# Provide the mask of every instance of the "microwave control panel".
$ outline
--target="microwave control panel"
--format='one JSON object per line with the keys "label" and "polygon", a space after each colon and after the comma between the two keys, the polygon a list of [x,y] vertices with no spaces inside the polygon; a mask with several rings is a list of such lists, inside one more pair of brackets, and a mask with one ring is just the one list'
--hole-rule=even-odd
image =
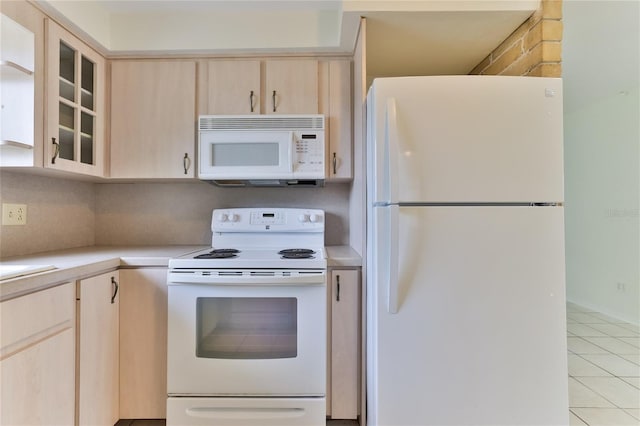
{"label": "microwave control panel", "polygon": [[317,175],[324,172],[324,158],[325,154],[324,145],[324,131],[310,131],[312,132],[297,131],[294,135],[294,156],[293,160],[294,168],[293,172],[296,174],[310,174]]}

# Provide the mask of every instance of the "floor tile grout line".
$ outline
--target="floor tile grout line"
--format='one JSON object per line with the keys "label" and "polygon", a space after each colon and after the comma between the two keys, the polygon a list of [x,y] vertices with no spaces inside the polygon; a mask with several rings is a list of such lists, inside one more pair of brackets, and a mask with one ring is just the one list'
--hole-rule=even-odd
{"label": "floor tile grout line", "polygon": [[[628,343],[621,339],[621,337],[628,338],[625,336],[620,336],[622,337],[614,336],[606,336],[606,338],[617,340],[619,342],[633,347],[637,350],[636,351],[640,353],[640,348],[631,344],[632,343]],[[597,338],[603,336],[583,336],[586,337]],[[608,351],[610,352],[617,355],[628,355],[626,354],[617,354],[619,353]],[[597,343],[591,342],[595,345],[599,345]],[[607,348],[602,348],[605,349]],[[631,355],[633,354],[628,354]]]}
{"label": "floor tile grout line", "polygon": [[[637,363],[629,360],[625,358],[621,355],[636,355],[634,354],[620,354],[613,352],[608,349],[597,344],[593,342],[591,342],[585,339],[583,339],[583,340],[596,346],[603,350],[607,351],[609,353],[607,354],[577,354],[580,355],[612,355],[617,357],[623,360],[631,363],[640,367],[640,364]],[[602,369],[604,367],[598,366]]]}
{"label": "floor tile grout line", "polygon": [[567,309],[567,314],[574,313],[585,314],[589,316],[597,318],[612,324],[626,324],[634,326],[636,325],[627,321],[615,318],[611,316],[598,311],[571,311]]}
{"label": "floor tile grout line", "polygon": [[[617,404],[609,399],[607,397],[596,390],[592,388],[587,384],[579,380],[579,377],[572,377],[576,380],[590,390],[604,399],[608,402],[612,404],[614,407],[607,407],[610,408],[616,408],[621,410],[630,409],[632,408],[630,407],[622,407]],[[623,380],[619,377],[615,376],[616,377],[612,377],[609,379],[616,379],[624,383],[629,384]],[[569,407],[572,408],[607,408],[605,407]]]}
{"label": "floor tile grout line", "polygon": [[[640,334],[633,327],[637,327],[630,323],[614,322],[607,319],[608,317],[604,314],[593,311],[588,312],[584,309],[573,309],[568,304],[567,309],[567,337],[577,338],[581,342],[592,345],[604,352],[595,354],[581,353],[574,352],[568,349],[568,354],[575,355],[592,366],[611,375],[609,376],[568,376],[612,405],[612,409],[620,411],[633,418],[637,418],[630,412],[636,408],[622,407],[599,392],[579,378],[587,378],[596,377],[610,380],[614,380],[637,389],[639,388],[623,379],[624,376],[620,376],[614,373],[608,368],[597,364],[593,361],[584,357],[590,355],[598,355],[613,356],[619,359],[638,365],[638,363],[626,358],[622,354],[603,346],[603,341],[598,342],[597,338],[606,338],[611,339],[610,341],[624,344],[637,348],[637,346],[627,341],[622,340],[622,338],[632,339],[640,337]],[[569,331],[569,324],[579,325],[595,331],[601,334],[601,336],[581,336]],[[625,334],[630,334],[630,336],[615,336],[609,333],[617,329],[609,326],[610,325],[623,329],[630,332]],[[573,409],[587,408],[585,407],[569,407],[571,413],[582,422],[589,425],[588,421],[576,413]],[[585,314],[587,315],[570,318],[569,312]],[[600,321],[592,324],[590,318]],[[592,407],[596,410],[604,410],[604,408],[598,407]],[[605,326],[603,330],[598,328],[598,324]],[[587,340],[594,337],[595,341]],[[590,315],[592,313],[601,315]],[[589,321],[585,324],[584,320]],[[636,354],[627,354],[631,356]],[[640,347],[638,351],[640,354]]]}
{"label": "floor tile grout line", "polygon": [[[593,366],[604,371],[610,375],[610,376],[617,377],[615,374],[607,370],[603,367],[598,365],[591,361],[583,357],[582,355],[594,355],[592,354],[574,354],[581,358]],[[606,376],[570,376],[573,377],[608,377]]]}
{"label": "floor tile grout line", "polygon": [[[581,417],[571,409],[570,408],[570,412],[579,419],[586,425],[589,426],[589,423]],[[582,408],[581,406],[580,408]]]}

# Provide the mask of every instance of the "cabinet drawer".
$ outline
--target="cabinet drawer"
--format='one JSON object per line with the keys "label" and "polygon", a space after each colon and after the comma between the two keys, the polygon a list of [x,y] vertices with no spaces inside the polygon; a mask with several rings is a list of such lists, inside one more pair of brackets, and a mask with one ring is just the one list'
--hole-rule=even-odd
{"label": "cabinet drawer", "polygon": [[73,326],[74,317],[75,297],[74,286],[69,282],[55,287],[2,302],[0,306],[0,322],[1,326],[0,343],[0,359],[22,348],[60,331]]}

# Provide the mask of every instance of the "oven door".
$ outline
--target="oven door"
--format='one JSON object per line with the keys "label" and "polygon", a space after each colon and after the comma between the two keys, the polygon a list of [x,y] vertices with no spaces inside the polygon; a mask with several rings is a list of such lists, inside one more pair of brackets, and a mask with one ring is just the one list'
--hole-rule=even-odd
{"label": "oven door", "polygon": [[[189,281],[189,273],[169,273],[168,304],[168,395],[267,396],[324,396],[326,384],[326,273],[322,271],[315,274],[284,276],[261,276],[223,279],[217,276],[206,283],[178,283],[170,277],[178,275],[186,278],[179,281]],[[205,278],[201,272],[195,272],[198,282]]]}

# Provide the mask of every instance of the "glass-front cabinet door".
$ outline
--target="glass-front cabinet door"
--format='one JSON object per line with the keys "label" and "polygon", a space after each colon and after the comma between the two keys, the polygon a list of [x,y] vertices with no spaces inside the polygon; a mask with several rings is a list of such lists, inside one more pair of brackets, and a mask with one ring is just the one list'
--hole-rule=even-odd
{"label": "glass-front cabinet door", "polygon": [[47,19],[47,105],[46,118],[47,138],[44,142],[48,152],[44,162],[48,167],[78,173],[99,176],[104,175],[104,159],[105,61],[103,57],[54,22]]}

